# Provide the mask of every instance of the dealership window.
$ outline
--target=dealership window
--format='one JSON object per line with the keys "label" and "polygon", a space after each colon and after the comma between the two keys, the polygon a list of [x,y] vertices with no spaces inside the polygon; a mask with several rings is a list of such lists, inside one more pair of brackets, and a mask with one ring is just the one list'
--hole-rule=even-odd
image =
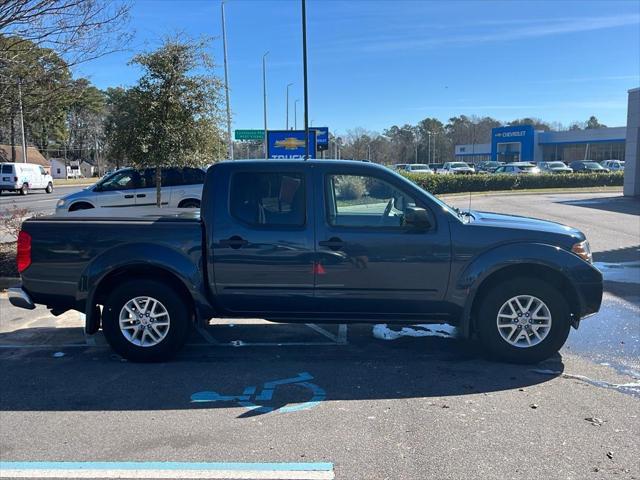
{"label": "dealership window", "polygon": [[507,162],[507,163],[520,161],[521,155],[521,142],[506,142],[504,143],[497,143],[497,160],[500,161]]}
{"label": "dealership window", "polygon": [[607,142],[585,143],[565,144],[543,145],[543,161],[562,161],[566,163],[581,160],[591,160],[599,162],[610,159],[625,160],[625,141],[618,142]]}

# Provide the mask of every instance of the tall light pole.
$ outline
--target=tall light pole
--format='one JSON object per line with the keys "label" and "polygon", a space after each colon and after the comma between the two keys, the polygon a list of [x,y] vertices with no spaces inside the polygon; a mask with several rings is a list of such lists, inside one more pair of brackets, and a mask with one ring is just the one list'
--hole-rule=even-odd
{"label": "tall light pole", "polygon": [[431,132],[429,131],[427,132],[428,138],[428,159],[427,164],[431,163]]}
{"label": "tall light pole", "polygon": [[437,132],[432,132],[433,137],[434,137],[433,141],[433,145],[431,149],[432,161],[434,164],[436,159],[435,155],[436,151],[436,146]]}
{"label": "tall light pole", "polygon": [[304,99],[304,114],[305,136],[305,160],[309,159],[309,134],[308,111],[308,92],[307,69],[307,49],[306,26],[306,0],[302,0],[302,23],[303,57]]}
{"label": "tall light pole", "polygon": [[24,124],[23,108],[21,86],[22,80],[18,77],[18,88],[19,104],[19,108],[21,128],[22,155],[23,159],[23,163],[27,163],[27,159],[26,142]]}
{"label": "tall light pole", "polygon": [[229,84],[228,77],[227,54],[226,26],[225,17],[225,3],[223,0],[221,3],[222,24],[223,42],[224,64],[225,87],[226,101],[227,130],[228,142],[228,155],[230,160],[234,160],[233,141],[231,134],[231,112],[230,107]]}
{"label": "tall light pole", "polygon": [[297,98],[294,102],[294,130],[297,130],[297,105],[300,100],[298,99]]}
{"label": "tall light pole", "polygon": [[267,107],[266,72],[266,58],[270,51],[266,51],[262,57],[263,77],[263,101],[264,123],[264,158],[266,159],[268,158],[267,145]]}
{"label": "tall light pole", "polygon": [[292,83],[288,83],[286,87],[286,130],[289,130],[289,88],[294,84]]}

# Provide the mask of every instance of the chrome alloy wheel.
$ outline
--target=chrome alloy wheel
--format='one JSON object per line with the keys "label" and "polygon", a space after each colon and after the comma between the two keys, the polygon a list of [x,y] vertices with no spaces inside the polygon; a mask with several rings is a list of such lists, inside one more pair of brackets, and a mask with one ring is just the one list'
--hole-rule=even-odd
{"label": "chrome alloy wheel", "polygon": [[119,327],[124,337],[131,343],[137,346],[144,347],[152,347],[158,344],[166,337],[170,327],[170,316],[165,306],[159,301],[151,297],[143,296],[136,297],[126,302],[119,314]]}
{"label": "chrome alloy wheel", "polygon": [[528,295],[520,295],[511,298],[504,303],[500,309],[497,316],[497,328],[502,338],[511,345],[520,348],[526,348],[534,346],[542,342],[547,336],[551,330],[552,320],[551,313],[548,307],[543,301],[536,297]]}

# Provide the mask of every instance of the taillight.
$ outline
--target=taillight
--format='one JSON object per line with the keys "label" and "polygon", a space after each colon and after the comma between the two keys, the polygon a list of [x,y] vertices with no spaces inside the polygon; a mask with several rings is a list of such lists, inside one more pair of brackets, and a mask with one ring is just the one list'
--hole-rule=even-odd
{"label": "taillight", "polygon": [[31,265],[31,247],[32,237],[28,233],[24,231],[20,231],[18,236],[17,247],[17,267],[20,274]]}
{"label": "taillight", "polygon": [[18,181],[18,177],[16,176],[14,176],[14,182],[17,182]]}

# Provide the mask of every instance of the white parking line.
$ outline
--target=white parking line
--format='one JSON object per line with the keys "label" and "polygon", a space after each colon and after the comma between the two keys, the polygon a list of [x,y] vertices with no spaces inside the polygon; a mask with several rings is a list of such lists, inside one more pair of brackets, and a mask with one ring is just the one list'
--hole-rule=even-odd
{"label": "white parking line", "polygon": [[231,462],[199,463],[183,462],[0,462],[0,478],[72,478],[95,479],[100,478],[171,479],[205,479],[212,480],[225,479],[248,480],[331,480],[335,478],[332,463],[253,463]]}

